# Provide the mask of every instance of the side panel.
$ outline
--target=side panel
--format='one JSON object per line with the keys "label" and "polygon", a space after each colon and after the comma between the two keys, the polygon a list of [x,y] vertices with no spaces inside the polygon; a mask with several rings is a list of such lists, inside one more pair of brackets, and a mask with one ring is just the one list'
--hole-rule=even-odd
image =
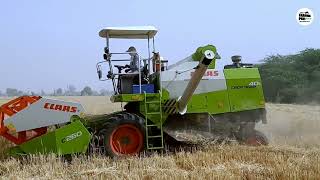
{"label": "side panel", "polygon": [[265,104],[261,80],[259,72],[257,68],[237,68],[235,69],[225,69],[224,72],[227,81],[227,85],[229,94],[230,106],[231,112],[235,112],[239,111],[255,109],[260,108],[264,108]]}
{"label": "side panel", "polygon": [[40,153],[42,154],[53,153],[61,155],[68,154],[78,153],[82,153],[86,151],[91,138],[90,134],[83,124],[78,120],[60,128],[39,137],[33,139],[23,144],[19,145],[20,149],[25,153],[32,154]]}
{"label": "side panel", "polygon": [[110,101],[113,102],[132,102],[143,101],[144,99],[144,94],[120,94],[118,95],[114,95],[110,97]]}
{"label": "side panel", "polygon": [[218,91],[206,93],[198,94],[193,95],[193,96],[188,104],[187,111],[187,113],[205,113],[216,114],[228,112],[230,111],[229,101],[228,96],[228,92],[224,90],[225,91]]}

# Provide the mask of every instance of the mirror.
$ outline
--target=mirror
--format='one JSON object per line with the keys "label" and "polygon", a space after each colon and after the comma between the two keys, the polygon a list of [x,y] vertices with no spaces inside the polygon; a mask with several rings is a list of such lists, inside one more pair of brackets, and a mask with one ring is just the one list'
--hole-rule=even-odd
{"label": "mirror", "polygon": [[103,71],[109,69],[109,66],[107,62],[105,61],[100,61],[102,62],[98,62],[96,66],[96,68],[99,80],[101,81],[105,81],[108,80],[109,77],[107,75],[109,74],[106,74],[106,71]]}
{"label": "mirror", "polygon": [[98,78],[101,79],[102,77],[102,71],[100,70],[98,70]]}
{"label": "mirror", "polygon": [[107,54],[103,54],[103,57],[106,61],[108,59],[108,55]]}
{"label": "mirror", "polygon": [[106,47],[105,46],[104,51],[106,54],[109,54],[109,49],[110,48]]}
{"label": "mirror", "polygon": [[99,80],[102,78],[102,73],[101,66],[99,64],[97,67],[97,72]]}

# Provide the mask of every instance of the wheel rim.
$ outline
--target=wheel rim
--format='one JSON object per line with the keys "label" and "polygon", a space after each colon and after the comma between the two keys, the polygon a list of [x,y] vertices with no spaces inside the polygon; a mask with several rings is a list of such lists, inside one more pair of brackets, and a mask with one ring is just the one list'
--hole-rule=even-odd
{"label": "wheel rim", "polygon": [[255,146],[267,145],[268,143],[261,137],[256,135],[252,137],[250,137],[246,140],[246,144],[248,145]]}
{"label": "wheel rim", "polygon": [[125,124],[117,127],[111,134],[109,143],[110,143],[111,150],[117,154],[136,154],[140,152],[143,146],[143,136],[141,130],[136,127],[136,126],[129,124]]}

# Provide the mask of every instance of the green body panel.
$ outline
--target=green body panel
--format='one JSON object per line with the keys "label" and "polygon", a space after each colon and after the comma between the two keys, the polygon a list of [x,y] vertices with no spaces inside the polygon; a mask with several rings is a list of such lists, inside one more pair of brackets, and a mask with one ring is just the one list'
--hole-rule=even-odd
{"label": "green body panel", "polygon": [[206,93],[198,94],[194,94],[188,104],[187,111],[187,113],[205,113],[216,114],[223,113],[231,111],[230,110],[228,95],[228,91],[224,90],[225,91],[218,91]]}
{"label": "green body panel", "polygon": [[230,107],[230,111],[233,112],[248,110],[260,108],[264,108],[265,104],[261,80],[259,72],[257,68],[237,68],[233,69],[225,69],[224,72],[227,82],[228,91],[229,95]]}
{"label": "green body panel", "polygon": [[[144,101],[144,94],[120,94],[116,95],[112,95],[110,99],[112,103],[113,102],[140,102]],[[146,95],[151,98],[153,97],[157,98],[159,97],[159,93],[147,93]],[[168,99],[169,95],[169,91],[168,93],[165,89],[163,93],[162,99]]]}
{"label": "green body panel", "polygon": [[78,120],[71,123],[53,131],[40,136],[13,148],[10,152],[12,154],[35,154],[39,153],[43,154],[54,153],[60,155],[79,153],[84,153],[87,149],[91,138],[90,134],[84,125]]}
{"label": "green body panel", "polygon": [[117,94],[119,95],[115,95],[111,96],[110,100],[112,101],[110,102],[131,102],[144,101],[144,94]]}
{"label": "green body panel", "polygon": [[203,113],[218,114],[222,113],[242,111],[261,108],[264,108],[265,106],[263,91],[260,77],[258,69],[254,68],[237,68],[233,69],[224,69],[225,80],[226,79],[227,90],[216,91],[205,93],[198,94],[194,94],[188,104],[187,113]]}
{"label": "green body panel", "polygon": [[232,69],[224,69],[225,80],[226,79],[227,90],[216,91],[208,92],[209,93],[194,94],[188,104],[187,113],[204,113],[217,114],[231,112],[235,112],[255,109],[264,108],[265,104],[261,80],[258,69],[256,68],[236,68]]}

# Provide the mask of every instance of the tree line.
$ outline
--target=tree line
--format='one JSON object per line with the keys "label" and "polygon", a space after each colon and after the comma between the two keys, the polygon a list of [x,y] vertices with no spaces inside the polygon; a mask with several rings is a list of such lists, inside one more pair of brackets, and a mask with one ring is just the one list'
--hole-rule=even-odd
{"label": "tree line", "polygon": [[81,90],[79,92],[74,85],[68,85],[66,89],[60,88],[54,89],[53,92],[46,92],[43,90],[40,91],[42,92],[26,91],[19,90],[15,88],[6,88],[5,92],[0,91],[0,96],[6,96],[10,97],[17,96],[29,95],[36,96],[103,96],[112,95],[114,91],[110,91],[106,89],[102,89],[98,91],[91,88],[92,87],[86,86]]}
{"label": "tree line", "polygon": [[261,64],[256,65],[260,71],[265,97],[267,102],[286,103],[320,103],[320,49],[314,49],[308,48],[296,54],[288,55],[275,55],[269,56],[263,59]]}

